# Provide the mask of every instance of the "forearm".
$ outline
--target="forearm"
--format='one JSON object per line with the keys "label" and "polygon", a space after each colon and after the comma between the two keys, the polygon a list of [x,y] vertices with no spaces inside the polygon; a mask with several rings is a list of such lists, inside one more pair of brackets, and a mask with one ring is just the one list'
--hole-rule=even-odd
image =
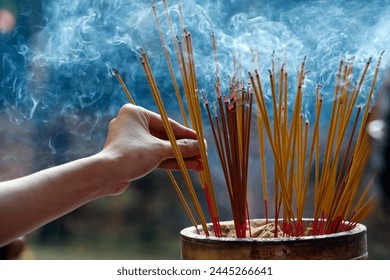
{"label": "forearm", "polygon": [[[160,116],[143,108],[128,104],[122,107],[117,117],[110,122],[108,135],[102,151],[95,155],[46,170],[18,179],[0,183],[0,246],[45,224],[67,213],[84,204],[103,196],[123,193],[130,181],[144,176],[158,167],[167,168],[178,168],[170,141],[166,139],[165,129]],[[195,132],[171,120],[170,122],[177,140],[177,144],[188,169],[193,170],[202,170],[202,165],[199,159],[200,155],[197,140],[197,136]]]}
{"label": "forearm", "polygon": [[86,203],[105,195],[110,183],[110,172],[105,159],[98,155],[85,158],[45,170],[28,176],[13,180],[0,183],[0,246],[5,244],[20,236],[32,231],[37,228],[73,210]]}

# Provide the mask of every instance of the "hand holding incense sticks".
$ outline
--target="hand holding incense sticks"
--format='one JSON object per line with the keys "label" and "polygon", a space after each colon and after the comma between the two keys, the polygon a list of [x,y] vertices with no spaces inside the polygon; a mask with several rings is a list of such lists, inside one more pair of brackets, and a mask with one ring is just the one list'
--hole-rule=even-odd
{"label": "hand holding incense sticks", "polygon": [[[120,168],[117,170],[123,172],[123,181],[126,181],[126,177],[134,180],[143,176],[147,173],[156,168],[178,169],[179,167],[175,159],[174,153],[170,143],[167,139],[162,118],[157,114],[137,106],[127,104],[122,107],[118,114],[118,117],[111,121],[110,128],[106,143],[103,150],[122,157],[124,162],[135,163],[133,168]],[[199,155],[199,147],[195,132],[183,126],[172,120],[167,120],[172,129],[172,133],[176,140],[175,145],[182,155],[185,168],[189,170],[201,170],[202,166],[198,159]],[[130,129],[123,129],[125,127]]]}
{"label": "hand holding incense sticks", "polygon": [[[192,225],[196,228],[197,232],[199,232],[198,228],[197,223],[189,206],[177,182],[174,176],[170,170],[168,170],[167,173],[179,197],[183,206],[185,209],[191,221]],[[131,104],[135,104],[134,100],[130,92],[127,88],[121,76],[117,70],[115,69],[111,69],[113,75],[116,76]],[[191,197],[194,203],[195,204],[196,204],[197,198],[192,192],[192,196]],[[198,212],[201,216],[202,217],[203,217],[203,213]],[[207,230],[205,230],[206,235],[207,234]]]}

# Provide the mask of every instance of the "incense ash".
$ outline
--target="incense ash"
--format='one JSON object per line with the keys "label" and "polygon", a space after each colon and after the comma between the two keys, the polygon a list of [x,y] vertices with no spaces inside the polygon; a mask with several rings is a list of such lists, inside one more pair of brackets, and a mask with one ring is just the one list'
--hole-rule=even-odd
{"label": "incense ash", "polygon": [[[199,89],[196,71],[196,64],[191,34],[185,27],[180,1],[178,3],[180,34],[175,33],[167,1],[163,1],[165,19],[171,36],[172,52],[168,51],[166,40],[156,7],[152,1],[152,8],[162,46],[184,124],[195,130],[198,137],[204,170],[198,173],[198,182],[192,180],[176,142],[160,92],[146,50],[140,49],[139,59],[180,167],[180,174],[167,172],[192,224],[199,234],[208,236],[242,238],[267,238],[296,237],[329,234],[351,230],[375,208],[375,196],[373,189],[375,174],[361,186],[363,176],[368,163],[371,149],[367,127],[376,115],[376,82],[383,54],[379,54],[374,71],[370,70],[372,59],[368,58],[364,68],[356,76],[354,65],[354,57],[340,58],[339,65],[335,65],[336,76],[334,81],[333,96],[324,95],[320,83],[313,91],[306,88],[306,78],[310,71],[306,67],[306,57],[302,58],[300,69],[289,69],[287,54],[282,60],[274,53],[270,59],[268,75],[261,76],[260,52],[253,48],[250,57],[232,56],[232,74],[223,82],[219,72],[217,45],[211,22],[207,19],[210,26],[210,49],[214,56],[214,96]],[[248,173],[251,168],[249,159],[252,136],[256,137],[259,154],[258,162],[260,167],[256,172],[262,176],[255,188],[262,189],[262,202],[265,218],[260,222],[250,216],[248,202]],[[233,220],[230,225],[220,221],[217,198],[214,188],[208,156],[210,152],[217,152],[228,195]],[[216,151],[205,151],[205,124],[210,127],[213,139],[206,139],[215,143]],[[202,190],[207,207],[208,219],[204,214],[196,190],[197,184]],[[310,120],[305,114],[304,101],[308,98],[315,99]],[[130,101],[134,102],[118,71],[113,70]],[[331,108],[331,116],[323,116],[324,105]],[[250,61],[252,69],[243,70],[244,60]],[[176,177],[182,175],[185,187],[179,186]],[[314,193],[313,201],[308,201],[308,191]],[[314,205],[308,217],[307,204]],[[174,66],[178,68],[180,77],[176,77]],[[313,219],[309,224],[305,223],[305,218]],[[321,125],[326,117],[327,128]],[[207,220],[211,220],[212,227],[207,224]],[[207,120],[203,120],[203,114],[207,115]]]}
{"label": "incense ash", "polygon": [[[247,228],[246,236],[254,239],[258,238],[263,239],[282,238],[286,236],[282,229],[281,225],[276,226],[274,221],[267,221],[263,219],[252,219],[250,222],[250,227]],[[234,221],[229,221],[225,222],[221,222],[221,230],[222,236],[220,237],[227,238],[237,238],[237,234],[235,228]],[[304,230],[302,236],[311,236],[313,229],[313,221],[305,221]],[[210,234],[215,236],[215,234],[212,226],[208,226],[208,230]],[[207,235],[202,231],[199,233],[202,235]]]}

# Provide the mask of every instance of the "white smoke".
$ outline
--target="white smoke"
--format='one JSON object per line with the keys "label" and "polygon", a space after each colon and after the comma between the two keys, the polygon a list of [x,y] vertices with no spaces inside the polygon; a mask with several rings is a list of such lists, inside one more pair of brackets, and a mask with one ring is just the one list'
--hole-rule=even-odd
{"label": "white smoke", "polygon": [[[135,1],[123,0],[50,1],[46,0],[36,1],[32,4],[22,0],[17,3],[17,25],[11,33],[0,34],[0,110],[2,118],[17,126],[25,124],[29,127],[50,125],[50,131],[62,126],[62,122],[68,123],[67,133],[86,139],[96,139],[91,144],[95,150],[100,147],[104,138],[105,126],[121,105],[127,101],[119,85],[110,72],[111,67],[118,69],[138,104],[154,109],[152,99],[138,59],[139,48],[143,47],[148,53],[154,72],[165,98],[174,96],[151,6],[150,0]],[[199,85],[209,96],[213,96],[214,66],[211,44],[211,30],[215,32],[222,80],[226,83],[227,78],[232,72],[232,56],[241,57],[244,77],[248,70],[253,70],[253,64],[250,59],[252,50],[260,52],[260,70],[263,76],[270,67],[271,56],[274,51],[281,61],[287,59],[289,73],[295,73],[303,58],[307,55],[307,91],[311,90],[317,83],[324,84],[324,95],[328,94],[326,85],[332,85],[340,56],[356,58],[356,77],[368,58],[373,56],[375,62],[381,51],[390,48],[390,0],[358,1],[249,1],[212,1],[206,0],[196,1],[182,0],[181,5],[187,30],[192,34]],[[156,6],[166,38],[167,46],[173,57],[173,48],[162,2],[155,1]],[[169,0],[168,4],[175,31],[179,34],[179,18],[177,1]],[[37,149],[55,151],[54,136],[47,135],[48,140]],[[383,70],[388,64],[388,56],[384,55]],[[309,99],[305,105],[310,116]],[[173,104],[170,112],[178,109]]]}

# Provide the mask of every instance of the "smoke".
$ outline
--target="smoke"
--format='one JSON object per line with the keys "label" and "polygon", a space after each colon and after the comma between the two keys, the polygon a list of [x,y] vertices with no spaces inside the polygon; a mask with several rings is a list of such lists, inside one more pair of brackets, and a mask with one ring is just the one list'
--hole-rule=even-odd
{"label": "smoke", "polygon": [[[174,96],[154,18],[150,1],[102,0],[70,1],[33,1],[21,0],[8,7],[15,15],[16,23],[14,30],[0,33],[0,114],[2,125],[1,134],[25,135],[20,145],[28,145],[38,159],[26,167],[26,172],[82,156],[99,150],[103,143],[108,122],[127,100],[116,80],[111,76],[110,67],[118,69],[137,103],[151,109],[155,109],[147,83],[138,60],[139,48],[143,47],[148,54],[156,78],[172,115],[178,116],[178,108],[174,102],[168,102]],[[303,58],[307,54],[307,92],[318,83],[323,84],[323,92],[326,96],[333,82],[340,56],[355,57],[356,77],[368,58],[372,55],[375,62],[381,51],[389,47],[390,13],[389,0],[359,1],[264,1],[208,1],[183,1],[181,5],[187,30],[192,33],[199,86],[211,99],[214,95],[212,85],[215,80],[214,63],[211,45],[211,30],[215,33],[222,81],[226,84],[227,78],[233,71],[232,56],[241,57],[244,78],[248,70],[258,67],[263,76],[269,70],[271,57],[274,50],[280,61],[287,60],[289,72],[295,73]],[[155,2],[167,42],[167,46],[173,58],[173,48],[162,2]],[[175,32],[180,33],[177,1],[168,1]],[[255,65],[250,58],[253,51],[260,53],[260,65]],[[22,157],[16,153],[4,153],[3,157]],[[309,117],[311,99],[304,104]],[[386,55],[382,69],[389,63]]]}

